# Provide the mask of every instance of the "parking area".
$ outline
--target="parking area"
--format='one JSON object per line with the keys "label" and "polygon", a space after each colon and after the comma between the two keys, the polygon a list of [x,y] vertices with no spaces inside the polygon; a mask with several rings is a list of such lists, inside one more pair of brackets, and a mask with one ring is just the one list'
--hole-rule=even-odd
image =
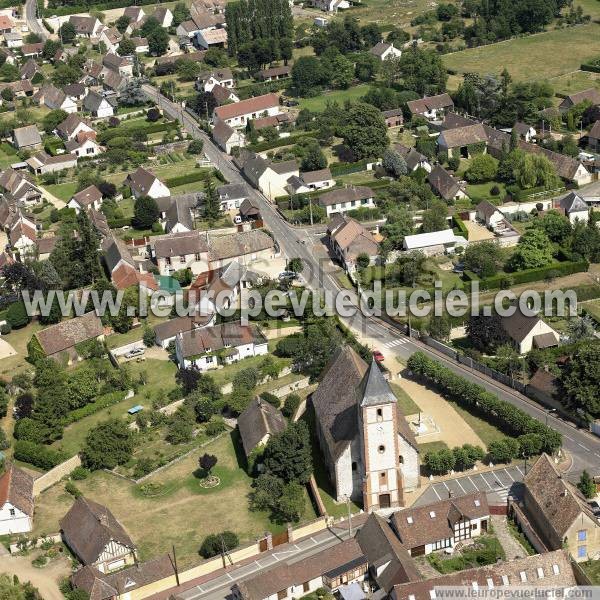
{"label": "parking area", "polygon": [[509,494],[518,496],[518,484],[523,480],[525,473],[523,465],[515,465],[484,472],[471,471],[468,475],[464,475],[451,479],[433,483],[429,487],[418,499],[415,503],[416,506],[421,506],[436,502],[451,496],[457,497],[478,491],[487,492],[491,503],[505,503]]}

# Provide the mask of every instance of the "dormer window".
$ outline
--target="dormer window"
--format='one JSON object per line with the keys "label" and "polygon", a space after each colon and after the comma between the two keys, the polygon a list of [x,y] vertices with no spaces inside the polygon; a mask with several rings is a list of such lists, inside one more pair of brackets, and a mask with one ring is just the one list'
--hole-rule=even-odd
{"label": "dormer window", "polygon": [[407,523],[409,524],[413,524],[414,522],[414,520],[412,516],[408,516],[406,519]]}
{"label": "dormer window", "polygon": [[434,519],[436,516],[436,515],[435,511],[430,511],[429,514],[430,518]]}
{"label": "dormer window", "polygon": [[560,569],[558,565],[554,563],[552,569],[554,574],[557,575],[560,573]]}
{"label": "dormer window", "polygon": [[475,501],[474,499],[474,503],[476,507],[480,507],[481,503],[480,504],[480,500],[476,499]]}

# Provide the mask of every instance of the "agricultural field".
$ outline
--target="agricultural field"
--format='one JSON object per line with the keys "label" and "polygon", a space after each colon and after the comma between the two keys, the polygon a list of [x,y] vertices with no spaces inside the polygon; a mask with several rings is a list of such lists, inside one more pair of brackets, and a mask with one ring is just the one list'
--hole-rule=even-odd
{"label": "agricultural field", "polygon": [[[600,89],[600,74],[586,71],[575,71],[570,73],[549,79],[549,82],[553,87],[556,94],[567,95],[575,93],[593,87]],[[557,97],[556,99],[557,105],[562,100]]]}

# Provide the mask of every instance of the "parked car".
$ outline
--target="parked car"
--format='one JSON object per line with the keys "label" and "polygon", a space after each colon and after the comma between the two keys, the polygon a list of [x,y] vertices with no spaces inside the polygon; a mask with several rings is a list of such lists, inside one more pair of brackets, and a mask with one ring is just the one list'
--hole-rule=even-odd
{"label": "parked car", "polygon": [[378,350],[374,350],[372,354],[376,362],[380,363],[384,361],[384,357],[382,353]]}
{"label": "parked car", "polygon": [[291,271],[282,271],[277,277],[281,280],[290,280],[294,279],[298,276],[295,272]]}
{"label": "parked car", "polygon": [[137,357],[141,356],[145,353],[145,349],[143,348],[134,348],[126,352],[124,356],[128,359]]}

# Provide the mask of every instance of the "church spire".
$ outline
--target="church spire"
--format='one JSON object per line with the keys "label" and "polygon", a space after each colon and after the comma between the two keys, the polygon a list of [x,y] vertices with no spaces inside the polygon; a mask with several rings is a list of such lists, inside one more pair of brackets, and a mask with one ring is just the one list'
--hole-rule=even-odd
{"label": "church spire", "polygon": [[377,362],[373,359],[369,368],[364,377],[359,390],[360,407],[371,406],[377,406],[392,403],[396,403],[397,401]]}

